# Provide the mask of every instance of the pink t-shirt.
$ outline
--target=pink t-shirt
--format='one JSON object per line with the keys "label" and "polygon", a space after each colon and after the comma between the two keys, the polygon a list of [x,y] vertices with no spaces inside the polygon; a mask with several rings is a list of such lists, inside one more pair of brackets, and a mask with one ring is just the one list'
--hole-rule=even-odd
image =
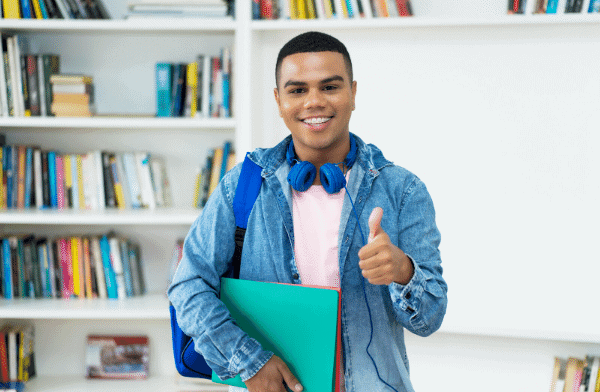
{"label": "pink t-shirt", "polygon": [[[314,185],[304,192],[293,191],[293,219],[295,243],[295,259],[302,283],[308,285],[340,287],[338,239],[341,215],[345,194],[345,188],[336,194],[328,194],[321,185]],[[340,362],[340,379],[341,391],[345,391],[344,372]]]}

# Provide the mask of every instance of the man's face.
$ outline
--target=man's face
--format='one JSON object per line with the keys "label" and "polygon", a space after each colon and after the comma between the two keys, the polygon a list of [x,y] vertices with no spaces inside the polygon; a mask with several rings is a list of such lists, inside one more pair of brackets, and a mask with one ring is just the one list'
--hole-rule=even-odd
{"label": "man's face", "polygon": [[342,54],[335,52],[311,52],[307,53],[298,53],[285,57],[281,64],[278,86],[274,91],[280,114],[293,137],[296,153],[301,160],[332,162],[340,162],[345,158],[349,147],[349,121],[355,105],[356,82],[350,80]]}

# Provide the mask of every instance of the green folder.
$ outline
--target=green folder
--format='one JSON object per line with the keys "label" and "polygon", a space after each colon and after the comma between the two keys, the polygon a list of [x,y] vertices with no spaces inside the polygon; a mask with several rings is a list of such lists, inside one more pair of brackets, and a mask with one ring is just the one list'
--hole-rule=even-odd
{"label": "green folder", "polygon": [[[264,349],[272,351],[284,361],[303,386],[305,392],[332,392],[336,383],[336,348],[339,312],[339,290],[334,288],[323,288],[222,278],[221,285],[221,298],[239,327],[260,343]],[[246,388],[244,384],[239,376],[223,381],[213,372],[211,381]]]}

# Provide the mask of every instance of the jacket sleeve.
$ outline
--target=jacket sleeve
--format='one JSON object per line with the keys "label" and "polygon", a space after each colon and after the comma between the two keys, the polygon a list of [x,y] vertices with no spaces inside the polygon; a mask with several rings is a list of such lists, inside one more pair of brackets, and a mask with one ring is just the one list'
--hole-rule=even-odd
{"label": "jacket sleeve", "polygon": [[219,300],[220,278],[226,274],[230,266],[234,250],[235,221],[232,206],[235,184],[231,181],[233,173],[237,179],[240,170],[233,170],[224,179],[213,193],[200,215],[193,224],[184,241],[182,258],[168,291],[168,296],[176,311],[178,323],[182,331],[193,338],[196,351],[202,354],[211,368],[223,380],[240,375],[243,382],[254,376],[271,357],[271,352],[263,350],[260,344],[245,333],[236,325],[225,305]]}
{"label": "jacket sleeve", "polygon": [[399,242],[398,247],[404,251],[414,264],[414,274],[411,280],[405,285],[394,283],[388,285],[397,318],[400,323],[411,332],[421,336],[427,336],[439,329],[445,315],[447,304],[447,285],[442,276],[442,271],[440,253],[438,248],[441,238],[435,222],[435,212],[432,200],[425,186],[418,178],[414,178],[411,184],[406,190],[402,198],[400,212],[398,216],[399,234]]}

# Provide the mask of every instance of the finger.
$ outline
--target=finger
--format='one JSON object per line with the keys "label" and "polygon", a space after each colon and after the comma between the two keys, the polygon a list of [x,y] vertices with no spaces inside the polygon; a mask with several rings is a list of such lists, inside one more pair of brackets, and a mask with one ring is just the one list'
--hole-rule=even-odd
{"label": "finger", "polygon": [[300,383],[292,373],[289,369],[286,364],[282,362],[282,365],[280,369],[282,375],[286,385],[287,385],[289,389],[295,392],[300,392],[304,389]]}
{"label": "finger", "polygon": [[371,242],[381,231],[381,222],[383,214],[383,210],[380,206],[373,209],[373,210],[370,216],[368,224],[370,230],[368,242]]}

